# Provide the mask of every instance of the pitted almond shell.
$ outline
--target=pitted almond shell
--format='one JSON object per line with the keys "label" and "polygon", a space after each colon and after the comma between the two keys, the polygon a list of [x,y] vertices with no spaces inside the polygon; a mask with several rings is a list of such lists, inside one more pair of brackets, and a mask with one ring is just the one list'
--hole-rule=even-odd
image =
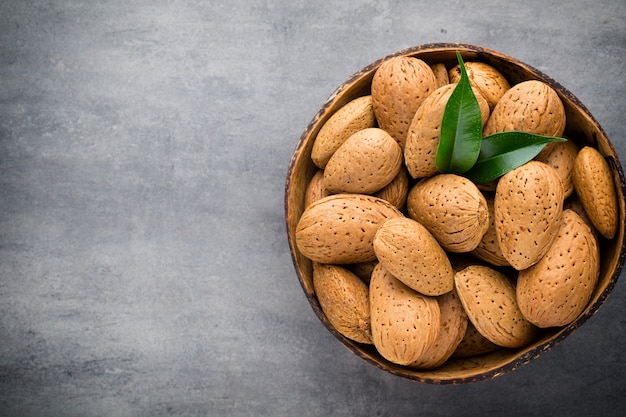
{"label": "pitted almond shell", "polygon": [[516,288],[518,304],[524,317],[535,325],[542,328],[567,325],[574,321],[586,308],[595,288],[600,271],[599,260],[600,254],[596,240],[591,230],[573,210],[564,210],[562,221],[555,240],[546,254],[538,263],[519,273]]}
{"label": "pitted almond shell", "polygon": [[467,329],[461,341],[452,355],[452,357],[469,357],[489,353],[500,349],[501,347],[493,343],[480,334],[471,321],[468,321]]}
{"label": "pitted almond shell", "polygon": [[388,202],[368,195],[352,194],[336,194],[321,199],[306,208],[296,226],[295,240],[299,251],[306,257],[316,262],[328,264],[347,264],[371,261],[376,259],[373,247],[374,236],[380,225],[390,218],[403,216],[403,214]]}
{"label": "pitted almond shell", "polygon": [[477,265],[468,267],[455,274],[455,288],[467,314],[469,319],[480,333],[491,342],[499,346],[511,348],[517,348],[525,346],[535,339],[538,329],[525,318],[517,304],[515,286],[504,274],[490,267]]}
{"label": "pitted almond shell", "polygon": [[593,224],[585,210],[577,194],[575,193],[565,200],[564,206],[564,210],[571,210],[575,212],[592,231],[596,239],[597,242],[598,238],[598,231]]}
{"label": "pitted almond shell", "polygon": [[[405,163],[410,175],[414,178],[428,177],[438,173],[435,161],[439,141],[442,118],[448,101],[457,84],[448,84],[437,89],[421,104],[412,120],[408,130],[404,153]],[[489,104],[475,88],[474,92],[479,104],[484,126],[489,116]]]}
{"label": "pitted almond shell", "polygon": [[450,83],[449,75],[446,66],[442,63],[435,63],[430,65],[436,80],[436,89]]}
{"label": "pitted almond shell", "polygon": [[398,174],[402,167],[403,156],[401,148],[391,136],[383,130],[378,128],[370,128],[359,131],[351,136],[337,149],[328,162],[324,170],[324,184],[328,192],[332,194],[339,193],[357,193],[370,194],[380,190],[389,184]]}
{"label": "pitted almond shell", "polygon": [[539,261],[549,249],[555,237],[560,224],[563,208],[564,191],[560,178],[553,168],[541,162],[531,161],[507,173],[498,182],[494,203],[494,213],[496,234],[499,247],[508,263],[518,270],[526,269]]}
{"label": "pitted almond shell", "polygon": [[494,266],[509,266],[509,263],[504,256],[499,246],[495,226],[494,203],[494,199],[492,194],[487,194],[485,196],[489,213],[489,227],[476,248],[471,253],[479,259],[484,261]]}
{"label": "pitted almond shell", "polygon": [[389,184],[380,190],[373,194],[376,197],[380,198],[389,202],[401,211],[405,206],[409,188],[409,177],[405,167],[403,165],[398,174]]}
{"label": "pitted almond shell", "polygon": [[332,326],[345,337],[360,343],[372,344],[370,317],[369,287],[353,273],[341,266],[320,264],[313,262],[313,283],[316,296],[325,315]]}
{"label": "pitted almond shell", "polygon": [[491,113],[483,132],[484,136],[499,132],[510,131],[520,131],[549,136],[561,137],[564,131],[566,120],[564,107],[557,93],[547,83],[536,80],[522,82],[511,87],[501,98]]}
{"label": "pitted almond shell", "polygon": [[468,318],[455,290],[448,293],[437,297],[440,310],[440,326],[435,344],[416,360],[408,366],[419,369],[433,369],[443,364],[453,353],[465,335],[468,322]]}
{"label": "pitted almond shell", "polygon": [[314,142],[311,152],[311,157],[313,161],[318,167],[323,169],[332,155],[339,147],[344,142],[353,134],[361,130],[373,127],[376,125],[371,96],[367,95],[353,100],[344,105],[325,122],[318,133]]}
{"label": "pitted almond shell", "polygon": [[305,191],[305,198],[304,207],[306,208],[314,202],[322,198],[329,196],[330,194],[326,189],[324,185],[323,170],[318,170],[313,176],[307,187]]}
{"label": "pitted almond shell", "polygon": [[[510,89],[510,85],[507,79],[494,67],[488,64],[480,62],[465,62],[466,71],[471,85],[476,88],[489,104],[490,111],[492,110],[505,93]],[[460,66],[457,65],[450,70],[449,77],[451,82],[456,83],[460,80],[461,75]]]}
{"label": "pitted almond shell", "polygon": [[569,140],[565,142],[553,142],[547,145],[535,159],[536,160],[545,163],[555,169],[560,178],[564,188],[564,198],[568,197],[574,192],[573,179],[573,169],[576,157],[580,149],[573,141]]}
{"label": "pitted almond shell", "polygon": [[426,228],[414,220],[405,217],[391,218],[383,223],[375,234],[373,245],[378,260],[389,272],[406,285],[416,291],[426,295],[433,296],[441,295],[451,291],[453,287],[454,272],[446,253],[436,240]]}
{"label": "pitted almond shell", "polygon": [[587,146],[581,149],[576,158],[573,170],[573,181],[576,192],[589,218],[599,232],[607,239],[611,239],[615,236],[618,226],[618,207],[615,183],[609,166],[607,162],[597,149]]}
{"label": "pitted almond shell", "polygon": [[373,271],[370,283],[370,300],[372,335],[373,343],[377,350],[383,357],[391,362],[402,365],[407,365],[415,361],[435,344],[440,326],[440,311],[438,302],[435,298],[425,296],[411,289],[394,277],[379,263]]}
{"label": "pitted almond shell", "polygon": [[378,68],[373,77],[371,85],[371,91],[374,113],[380,127],[389,133],[403,149],[409,125],[415,113],[423,101],[427,97],[436,89],[437,83],[433,71],[425,62],[418,58],[403,56],[397,56],[384,61]]}
{"label": "pitted almond shell", "polygon": [[360,278],[365,284],[369,285],[369,284],[373,270],[378,263],[378,260],[372,260],[374,261],[363,262],[352,264],[343,265]]}
{"label": "pitted almond shell", "polygon": [[470,252],[476,248],[489,226],[489,214],[486,200],[476,185],[466,178],[455,174],[439,174],[432,177],[420,180],[410,191],[407,201],[407,209],[409,217],[419,222],[434,235],[444,249],[453,252]]}

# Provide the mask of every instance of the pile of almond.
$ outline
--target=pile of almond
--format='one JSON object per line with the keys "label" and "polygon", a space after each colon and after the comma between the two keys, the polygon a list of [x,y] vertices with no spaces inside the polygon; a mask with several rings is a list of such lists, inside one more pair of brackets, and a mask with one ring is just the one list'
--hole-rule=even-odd
{"label": "pile of almond", "polygon": [[[459,77],[459,66],[448,68],[442,63],[428,63],[415,57],[397,56],[384,61],[375,72],[369,94],[346,103],[324,123],[314,141],[310,158],[319,169],[310,182],[305,194],[305,209],[296,227],[296,244],[299,251],[313,262],[313,283],[317,299],[330,324],[342,335],[359,343],[372,344],[385,360],[417,369],[434,369],[453,357],[467,357],[505,348],[521,348],[538,339],[542,328],[566,326],[576,320],[588,306],[600,273],[599,240],[614,238],[617,230],[618,208],[614,181],[607,162],[594,147],[580,147],[572,140],[550,143],[535,159],[487,184],[476,184],[461,175],[439,173],[434,163],[444,107]],[[471,61],[464,64],[482,112],[484,135],[511,130],[563,137],[567,117],[558,94],[545,82],[533,80],[512,84],[492,65]]]}

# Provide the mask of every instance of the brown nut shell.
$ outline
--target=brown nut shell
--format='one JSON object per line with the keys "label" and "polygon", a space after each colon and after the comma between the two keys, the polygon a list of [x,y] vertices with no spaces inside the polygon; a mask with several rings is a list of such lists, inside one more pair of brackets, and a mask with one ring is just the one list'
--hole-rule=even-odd
{"label": "brown nut shell", "polygon": [[397,176],[401,169],[403,157],[401,148],[391,136],[383,130],[378,128],[370,128],[359,131],[351,136],[337,149],[328,162],[324,171],[324,185],[329,193],[357,193],[370,194],[378,191],[387,185]]}
{"label": "brown nut shell", "polygon": [[322,198],[329,196],[330,194],[326,189],[324,185],[323,170],[318,170],[313,176],[307,187],[305,191],[305,198],[304,207],[306,208],[314,202]]}
{"label": "brown nut shell", "polygon": [[[427,97],[418,109],[410,124],[404,150],[404,158],[407,169],[413,178],[429,177],[438,173],[435,161],[440,135],[442,118],[448,101],[457,84],[448,84],[435,90],[431,95]],[[489,105],[479,92],[474,91],[481,110],[483,125],[489,119]]]}
{"label": "brown nut shell", "polygon": [[484,261],[494,266],[508,266],[510,265],[504,256],[499,246],[495,226],[494,203],[493,194],[485,196],[489,213],[489,227],[476,248],[471,253],[479,259]]}
{"label": "brown nut shell", "polygon": [[373,194],[376,197],[380,198],[389,202],[401,211],[405,207],[409,189],[409,176],[404,166],[403,166],[396,177],[385,187]]}
{"label": "brown nut shell", "polygon": [[479,355],[492,352],[501,348],[501,347],[493,343],[480,334],[473,324],[469,320],[468,322],[467,329],[461,341],[452,355],[452,357],[467,357]]}
{"label": "brown nut shell", "polygon": [[426,228],[414,220],[404,217],[397,217],[384,222],[375,234],[373,245],[378,261],[392,274],[406,285],[414,290],[426,295],[433,296],[441,295],[451,291],[453,287],[454,272],[446,253],[436,240]]}
{"label": "brown nut shell", "polygon": [[566,120],[564,106],[555,90],[545,83],[536,79],[519,83],[510,88],[502,97],[492,111],[483,133],[486,136],[494,133],[508,131],[520,131],[549,136],[561,137],[564,131]]}
{"label": "brown nut shell", "polygon": [[404,148],[408,128],[415,113],[423,101],[436,89],[437,83],[433,71],[425,62],[418,58],[403,56],[395,56],[381,63],[373,77],[371,85],[371,91],[374,113],[380,127],[386,131]]}
{"label": "brown nut shell", "polygon": [[373,244],[374,236],[380,225],[390,218],[403,216],[403,214],[388,202],[368,195],[352,194],[336,194],[321,199],[315,202],[304,211],[296,226],[295,237],[297,247],[304,256],[316,262],[328,264],[346,264],[372,261],[376,259]]}
{"label": "brown nut shell", "polygon": [[541,162],[531,161],[503,175],[498,183],[494,203],[495,228],[499,246],[505,259],[517,270],[523,270],[535,264],[549,249],[556,235],[561,219],[563,209],[564,191],[560,178],[553,168]]}
{"label": "brown nut shell", "polygon": [[409,367],[420,369],[432,369],[441,365],[447,361],[454,352],[464,336],[468,325],[468,317],[459,298],[455,291],[451,291],[446,294],[437,297],[440,310],[440,326],[437,337],[433,346],[429,349],[415,361],[410,364]]}
{"label": "brown nut shell", "polygon": [[516,289],[518,304],[525,318],[538,327],[564,326],[574,321],[584,310],[589,302],[597,282],[600,270],[599,260],[600,256],[598,245],[592,231],[574,211],[565,209],[562,221],[555,240],[546,254],[538,263],[519,273]]}
{"label": "brown nut shell", "polygon": [[469,319],[480,333],[491,342],[499,346],[511,348],[519,348],[528,344],[537,336],[537,328],[523,317],[516,300],[515,286],[505,275],[488,266],[468,266],[455,274],[455,287]]}
{"label": "brown nut shell", "polygon": [[615,236],[618,226],[618,206],[615,185],[609,165],[597,149],[586,146],[581,149],[576,158],[573,170],[573,181],[576,192],[589,218],[599,232],[607,239],[611,239]]}
{"label": "brown nut shell", "polygon": [[344,336],[359,343],[372,344],[370,317],[369,292],[369,287],[353,273],[346,269],[339,266],[313,263],[313,278],[314,290],[323,312],[333,327]]}
{"label": "brown nut shell", "polygon": [[373,271],[370,283],[370,300],[372,335],[374,344],[379,353],[386,359],[396,364],[407,365],[415,361],[435,343],[440,325],[440,311],[438,301],[434,298],[425,296],[412,290],[390,274],[382,265],[378,264]]}
{"label": "brown nut shell", "polygon": [[[505,93],[510,89],[510,85],[507,79],[495,68],[488,64],[480,62],[466,62],[464,63],[470,84],[476,88],[489,104],[490,111],[492,110]],[[457,65],[450,70],[449,75],[450,81],[457,84],[461,77],[460,66]]]}
{"label": "brown nut shell", "polygon": [[448,71],[444,63],[436,63],[430,65],[436,80],[436,88],[439,88],[450,83]]}
{"label": "brown nut shell", "polygon": [[311,157],[313,161],[319,168],[323,169],[334,152],[353,134],[361,130],[373,127],[376,125],[371,96],[367,95],[353,100],[344,105],[327,120],[322,126],[315,139],[311,153]]}
{"label": "brown nut shell", "polygon": [[578,145],[570,140],[564,142],[553,142],[547,145],[535,159],[536,160],[545,163],[555,169],[560,178],[564,188],[564,198],[568,197],[574,192],[573,179],[573,169],[576,157],[580,149]]}
{"label": "brown nut shell", "polygon": [[408,215],[428,229],[445,249],[452,252],[469,252],[476,248],[489,226],[489,214],[486,200],[475,184],[466,178],[455,174],[440,174],[421,180],[410,190],[407,202]]}

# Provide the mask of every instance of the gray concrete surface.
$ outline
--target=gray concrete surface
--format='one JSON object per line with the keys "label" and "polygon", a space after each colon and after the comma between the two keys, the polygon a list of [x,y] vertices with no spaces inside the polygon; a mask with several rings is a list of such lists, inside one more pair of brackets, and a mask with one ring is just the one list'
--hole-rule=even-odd
{"label": "gray concrete surface", "polygon": [[557,79],[585,103],[614,141],[622,161],[626,160],[626,141],[624,137],[626,41],[626,5],[623,0],[523,1],[369,1],[315,2],[309,1],[85,0],[9,1],[0,2],[0,416],[287,416],[618,415],[626,406],[626,282],[619,281],[606,305],[591,320],[558,347],[521,369],[491,381],[462,386],[434,386],[410,382],[375,369],[345,350],[315,318],[296,279],[287,246],[283,214],[283,188],[288,163],[299,135],[334,88],[363,66],[394,51],[420,43],[457,41],[479,44],[519,58]]}

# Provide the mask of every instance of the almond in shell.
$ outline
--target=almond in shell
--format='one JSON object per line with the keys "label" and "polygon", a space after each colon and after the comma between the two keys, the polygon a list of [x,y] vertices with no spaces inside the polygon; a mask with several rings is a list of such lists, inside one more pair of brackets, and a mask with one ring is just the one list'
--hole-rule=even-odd
{"label": "almond in shell", "polygon": [[547,145],[535,159],[536,160],[545,163],[555,169],[560,178],[564,188],[564,198],[568,197],[574,192],[573,179],[573,169],[576,157],[580,149],[578,145],[570,140],[564,142],[553,142]]}
{"label": "almond in shell", "polygon": [[371,261],[376,259],[373,244],[374,236],[380,225],[390,218],[403,216],[403,214],[387,201],[366,195],[354,194],[336,194],[318,200],[305,209],[296,226],[295,239],[299,251],[306,257],[316,262],[328,264],[347,264]]}
{"label": "almond in shell", "polygon": [[533,341],[537,334],[537,328],[524,317],[517,303],[515,285],[503,274],[490,267],[477,265],[468,267],[455,274],[455,287],[470,321],[483,336],[496,345],[511,348],[518,348],[526,345]]}
{"label": "almond in shell", "polygon": [[485,196],[489,213],[489,227],[476,248],[471,253],[479,259],[484,261],[494,266],[509,266],[509,263],[504,256],[498,242],[495,225],[494,202],[493,194],[490,194]]}
{"label": "almond in shell", "polygon": [[323,312],[330,323],[336,330],[344,336],[356,342],[370,344],[372,343],[370,318],[369,287],[353,273],[341,266],[313,263],[313,280],[314,290]]}
{"label": "almond in shell", "polygon": [[468,357],[485,354],[500,349],[500,346],[493,343],[480,334],[472,323],[468,322],[466,331],[461,341],[452,355],[452,357]]}
{"label": "almond in shell", "polygon": [[308,185],[305,191],[305,198],[304,207],[306,208],[314,202],[322,198],[329,196],[330,194],[326,189],[324,185],[323,174],[323,170],[318,170],[314,175]]}
{"label": "almond in shell", "polygon": [[385,187],[373,194],[374,196],[385,200],[389,202],[401,211],[405,207],[409,189],[409,177],[405,167],[403,166],[396,177]]}
{"label": "almond in shell", "polygon": [[437,298],[440,310],[440,326],[436,340],[433,346],[409,366],[413,368],[424,369],[432,369],[438,367],[447,361],[454,352],[466,333],[468,319],[463,307],[455,291],[450,292]]}
{"label": "almond in shell", "polygon": [[430,66],[420,59],[406,56],[395,56],[381,63],[373,77],[371,85],[371,91],[374,113],[380,127],[386,131],[404,148],[409,125],[421,103],[437,88],[437,82]]}
{"label": "almond in shell", "polygon": [[486,200],[476,185],[466,178],[455,174],[439,174],[432,177],[420,180],[410,191],[407,201],[407,210],[410,217],[420,223],[432,233],[444,249],[453,252],[469,252],[476,248],[489,226],[489,214]]}
{"label": "almond in shell", "polygon": [[560,224],[564,201],[564,191],[560,178],[553,168],[541,162],[531,161],[503,175],[498,183],[494,203],[495,230],[499,247],[505,259],[517,270],[523,270],[535,264],[549,249],[555,237]]}
{"label": "almond in shell", "polygon": [[373,127],[376,125],[371,95],[361,97],[357,98],[347,103],[331,116],[322,126],[315,139],[311,153],[311,157],[313,161],[318,167],[323,169],[332,155],[339,147],[344,142],[353,134],[361,130]]}
{"label": "almond in shell", "polygon": [[444,63],[435,63],[430,65],[436,80],[436,88],[441,87],[450,83],[448,71]]}
{"label": "almond in shell", "polygon": [[324,170],[324,185],[329,193],[359,193],[370,194],[378,191],[390,183],[398,174],[402,167],[402,150],[395,140],[384,130],[377,128],[367,128],[352,135],[337,149],[328,162]]}
{"label": "almond in shell", "polygon": [[[489,104],[490,111],[492,110],[505,93],[511,88],[507,78],[494,67],[488,64],[480,62],[470,62],[464,63],[470,84],[477,89],[480,94],[484,97]],[[460,66],[457,65],[450,70],[449,77],[451,82],[456,83],[460,80],[461,76]]]}
{"label": "almond in shell", "polygon": [[510,88],[501,98],[493,109],[483,132],[485,136],[498,132],[511,131],[522,131],[541,135],[561,137],[564,131],[566,120],[564,107],[557,93],[547,83],[536,80],[531,80],[519,83]]}
{"label": "almond in shell", "polygon": [[[437,89],[423,101],[412,120],[408,130],[404,153],[405,163],[410,175],[414,178],[428,177],[437,174],[438,170],[435,161],[439,141],[442,119],[446,105],[457,84],[448,84]],[[479,104],[484,126],[489,116],[489,105],[479,92],[474,89],[475,95]]]}
{"label": "almond in shell", "polygon": [[379,261],[387,270],[406,285],[414,290],[426,295],[435,296],[445,294],[453,289],[454,272],[446,253],[429,231],[419,223],[406,217],[397,217],[383,223],[376,233],[374,239],[374,250]]}
{"label": "almond in shell", "polygon": [[591,230],[573,210],[564,210],[562,221],[555,240],[546,254],[538,263],[519,273],[516,289],[518,304],[525,318],[537,326],[543,328],[570,324],[583,312],[590,300],[599,276],[599,249],[595,238]]}
{"label": "almond in shell", "polygon": [[372,335],[374,345],[379,353],[386,359],[391,362],[402,365],[407,365],[415,361],[435,344],[440,326],[440,311],[438,301],[434,298],[425,296],[411,289],[394,277],[379,263],[373,271],[370,283],[370,300]]}
{"label": "almond in shell", "polygon": [[576,158],[573,170],[573,184],[581,203],[594,226],[606,239],[611,239],[615,236],[618,226],[618,207],[615,183],[609,166],[607,162],[597,149],[586,146],[581,149]]}

